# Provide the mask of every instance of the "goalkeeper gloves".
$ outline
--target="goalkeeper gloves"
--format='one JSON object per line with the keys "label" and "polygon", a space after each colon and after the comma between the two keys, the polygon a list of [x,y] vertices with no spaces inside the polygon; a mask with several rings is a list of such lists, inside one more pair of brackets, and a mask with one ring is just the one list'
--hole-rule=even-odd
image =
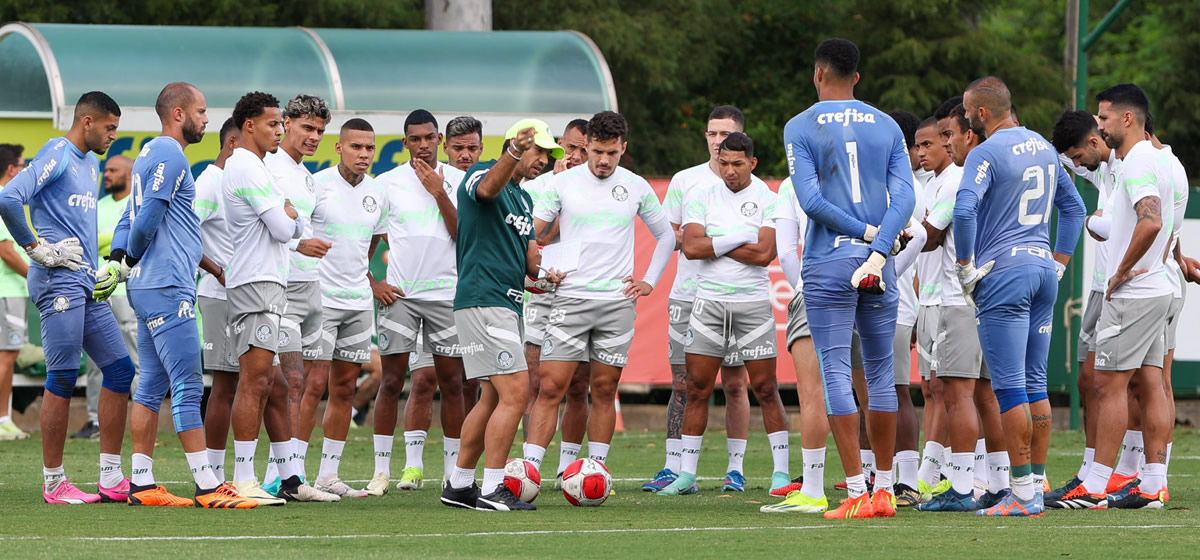
{"label": "goalkeeper gloves", "polygon": [[860,292],[871,294],[883,294],[886,288],[885,282],[882,277],[883,274],[882,269],[886,262],[886,258],[883,254],[876,252],[872,252],[865,261],[854,273],[851,280],[852,286]]}
{"label": "goalkeeper gloves", "polygon": [[962,285],[963,294],[968,304],[974,307],[975,305],[973,293],[979,281],[983,279],[992,269],[995,263],[994,261],[989,261],[980,268],[976,268],[973,262],[964,265],[956,263],[955,267],[956,273]]}
{"label": "goalkeeper gloves", "polygon": [[77,272],[81,267],[83,256],[83,249],[78,238],[72,237],[56,243],[50,243],[40,238],[34,248],[25,250],[31,260],[48,268],[64,267]]}

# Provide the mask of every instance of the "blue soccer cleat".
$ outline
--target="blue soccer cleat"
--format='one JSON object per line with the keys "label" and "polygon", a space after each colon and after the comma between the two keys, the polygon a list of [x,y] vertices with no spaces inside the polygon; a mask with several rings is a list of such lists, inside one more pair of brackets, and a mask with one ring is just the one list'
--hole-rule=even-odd
{"label": "blue soccer cleat", "polygon": [[680,473],[671,483],[655,494],[659,496],[671,496],[697,494],[698,490],[696,483],[696,478],[694,474],[684,473]]}
{"label": "blue soccer cleat", "polygon": [[727,473],[722,487],[722,491],[744,492],[745,480],[744,476],[738,470],[734,470]]}
{"label": "blue soccer cleat", "polygon": [[990,508],[977,510],[975,515],[982,516],[1008,516],[1031,517],[1040,517],[1046,514],[1043,499],[1044,495],[1040,491],[1035,494],[1033,498],[1027,501],[1018,500],[1015,494],[1011,492],[998,504]]}
{"label": "blue soccer cleat", "polygon": [[678,475],[669,469],[664,468],[655,475],[652,480],[642,485],[643,492],[656,492],[662,490],[675,481]]}
{"label": "blue soccer cleat", "polygon": [[968,512],[975,511],[979,508],[972,492],[964,493],[958,493],[952,488],[944,492],[933,497],[930,501],[916,505],[917,511],[942,512]]}

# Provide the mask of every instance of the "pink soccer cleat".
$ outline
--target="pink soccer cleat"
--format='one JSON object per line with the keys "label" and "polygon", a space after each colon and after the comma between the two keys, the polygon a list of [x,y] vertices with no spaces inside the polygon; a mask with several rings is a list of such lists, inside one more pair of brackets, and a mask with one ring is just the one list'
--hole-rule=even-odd
{"label": "pink soccer cleat", "polygon": [[101,503],[127,503],[130,490],[130,486],[131,482],[129,478],[123,478],[119,484],[113,487],[106,488],[98,483],[98,492]]}
{"label": "pink soccer cleat", "polygon": [[53,491],[46,491],[45,486],[43,489],[43,496],[46,503],[53,504],[67,504],[71,505],[92,504],[99,502],[101,500],[101,496],[97,494],[89,494],[82,491],[71,483],[71,479],[68,478],[61,481]]}

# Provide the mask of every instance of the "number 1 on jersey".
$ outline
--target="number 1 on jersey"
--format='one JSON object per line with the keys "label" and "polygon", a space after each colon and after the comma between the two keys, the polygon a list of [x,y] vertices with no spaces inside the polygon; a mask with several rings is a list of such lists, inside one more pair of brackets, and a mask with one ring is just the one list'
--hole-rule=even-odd
{"label": "number 1 on jersey", "polygon": [[857,142],[846,142],[846,150],[849,162],[852,197],[853,203],[861,203],[862,199],[860,181],[858,161]]}

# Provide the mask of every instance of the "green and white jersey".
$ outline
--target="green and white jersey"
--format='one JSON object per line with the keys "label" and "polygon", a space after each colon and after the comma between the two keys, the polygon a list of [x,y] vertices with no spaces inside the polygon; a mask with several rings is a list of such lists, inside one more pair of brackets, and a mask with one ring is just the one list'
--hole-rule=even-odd
{"label": "green and white jersey", "polygon": [[[295,161],[281,148],[275,152],[266,154],[264,163],[274,179],[278,189],[292,204],[301,220],[308,224],[313,213],[316,201],[316,185],[314,177],[303,163]],[[318,266],[320,259],[306,256],[296,251],[300,240],[314,237],[313,229],[310,224],[302,233],[300,238],[292,240],[288,245],[289,267],[288,282],[308,282],[318,280]]]}
{"label": "green and white jersey", "polygon": [[478,163],[470,168],[458,190],[458,234],[456,247],[458,278],[454,303],[455,310],[477,307],[504,307],[521,314],[529,243],[534,240],[531,197],[512,180],[492,199],[476,198],[476,187],[497,160]]}
{"label": "green and white jersey", "polygon": [[[29,297],[26,279],[3,263],[0,263],[0,298],[7,298],[14,297],[25,298]],[[23,248],[15,242],[3,223],[0,223],[0,241],[12,241],[14,250],[22,260],[28,264],[29,260]]]}
{"label": "green and white jersey", "polygon": [[[98,235],[98,256],[102,259],[108,256],[111,252],[111,244],[115,230],[129,201],[128,196],[116,202],[111,195],[99,199],[96,206]],[[126,296],[126,287],[124,282],[118,284],[113,296]]]}
{"label": "green and white jersey", "polygon": [[336,166],[318,172],[315,176],[318,192],[311,222],[314,236],[333,244],[325,256],[319,260],[318,270],[322,296],[322,306],[330,308],[348,310],[373,310],[373,295],[368,278],[370,244],[373,235],[387,232],[388,201],[386,190],[368,175],[356,186],[349,185]]}
{"label": "green and white jersey", "polygon": [[1189,195],[1189,188],[1186,170],[1178,158],[1174,155],[1170,146],[1163,146],[1162,152],[1168,160],[1172,176],[1172,182],[1174,194],[1172,211],[1173,217],[1173,235],[1165,264],[1167,271],[1167,278],[1171,285],[1173,297],[1180,298],[1184,295],[1180,277],[1181,269],[1174,257],[1174,251],[1180,237],[1184,223]]}
{"label": "green and white jersey", "polygon": [[[222,268],[226,267],[233,255],[233,245],[226,228],[225,216],[222,210],[223,200],[221,189],[221,182],[224,171],[211,163],[195,180],[196,193],[193,202],[193,210],[199,219],[203,250],[203,254]],[[206,272],[200,271],[200,278],[197,288],[197,295],[226,301],[225,287],[220,284],[217,278]]]}
{"label": "green and white jersey", "polygon": [[[648,225],[665,221],[664,212],[652,188],[644,179],[620,166],[609,177],[602,179],[596,177],[587,165],[580,165],[552,176],[539,202],[535,204],[534,217],[547,222],[559,219],[560,235],[559,243],[579,246],[578,269],[569,272],[556,292],[558,296],[592,300],[623,300],[624,277],[632,276],[634,270],[634,218],[639,217]],[[653,286],[658,277],[646,278]]]}
{"label": "green and white jersey", "polygon": [[1114,299],[1146,299],[1172,294],[1163,257],[1166,253],[1174,226],[1174,174],[1169,155],[1155,148],[1149,140],[1143,140],[1134,145],[1124,157],[1121,166],[1121,176],[1105,206],[1105,213],[1112,212],[1112,223],[1108,240],[1110,253],[1107,265],[1107,278],[1115,277],[1129,248],[1134,230],[1139,220],[1135,207],[1142,199],[1154,197],[1159,199],[1162,210],[1162,226],[1151,244],[1131,269],[1148,271],[1132,278],[1114,290],[1110,297]]}
{"label": "green and white jersey", "polygon": [[287,286],[289,265],[287,244],[275,242],[260,216],[272,208],[284,206],[284,197],[261,159],[245,148],[237,148],[227,160],[221,181],[223,209],[228,235],[234,245],[230,260],[226,267],[226,289],[254,282],[271,282]]}
{"label": "green and white jersey", "polygon": [[[708,162],[677,172],[672,178],[662,204],[665,212],[670,223],[681,226],[685,223],[684,201],[689,192],[696,188],[705,188],[713,186],[725,187],[723,180],[712,171]],[[696,298],[697,274],[701,263],[688,260],[679,250],[676,273],[669,298],[673,300],[691,302]]]}
{"label": "green and white jersey", "polygon": [[[455,244],[446,227],[444,218],[433,196],[425,190],[409,162],[380,175],[375,180],[385,191],[388,202],[387,228],[389,251],[387,282],[404,292],[406,299],[429,301],[453,301],[458,277]],[[462,171],[440,162],[435,172],[441,171],[445,178],[443,186],[452,203],[457,205],[457,189],[464,175]]]}
{"label": "green and white jersey", "polygon": [[[684,228],[693,223],[703,226],[707,237],[713,238],[735,233],[756,233],[762,228],[774,228],[775,207],[778,197],[762,180],[752,176],[750,185],[735,194],[724,184],[691,189],[684,198]],[[769,298],[769,275],[766,267],[744,264],[726,255],[701,261],[697,275],[697,298],[726,302],[743,302],[764,301]]]}
{"label": "green and white jersey", "polygon": [[924,198],[930,202],[930,209],[925,221],[934,228],[945,231],[944,243],[935,250],[921,253],[917,258],[916,267],[920,285],[918,301],[921,306],[939,305],[952,306],[967,305],[960,282],[955,272],[956,248],[952,223],[957,194],[964,170],[959,166],[951,164],[939,174],[930,179],[926,184]]}

